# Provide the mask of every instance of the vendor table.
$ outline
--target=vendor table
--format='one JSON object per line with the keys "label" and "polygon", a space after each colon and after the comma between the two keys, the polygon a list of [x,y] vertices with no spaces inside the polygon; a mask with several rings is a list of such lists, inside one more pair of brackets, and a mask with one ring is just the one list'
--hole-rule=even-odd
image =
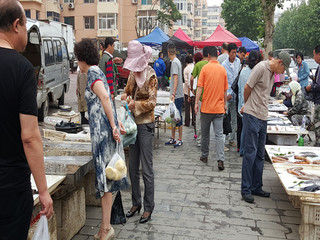
{"label": "vendor table", "polygon": [[273,112],[283,112],[288,110],[288,107],[283,104],[277,103],[272,103],[274,104],[269,104],[268,107],[268,111]]}
{"label": "vendor table", "polygon": [[[274,170],[279,178],[281,183],[289,197],[294,207],[300,207],[302,218],[299,230],[301,240],[311,240],[320,239],[320,190],[315,190],[314,192],[308,191],[304,191],[303,188],[309,186],[320,186],[320,164],[299,164],[293,163],[300,160],[294,159],[295,155],[304,156],[311,162],[320,160],[320,149],[313,147],[299,147],[293,148],[289,146],[278,146],[266,145],[265,148],[271,160],[273,156],[284,156],[289,158],[288,162],[282,163],[273,163]],[[311,180],[306,180],[300,179],[295,175],[288,172],[289,168],[302,168],[300,170],[307,174],[313,174],[315,179]]]}

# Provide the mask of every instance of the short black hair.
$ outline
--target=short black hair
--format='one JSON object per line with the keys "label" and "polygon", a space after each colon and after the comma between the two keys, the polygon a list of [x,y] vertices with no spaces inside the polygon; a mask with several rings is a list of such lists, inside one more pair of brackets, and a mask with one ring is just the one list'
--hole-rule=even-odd
{"label": "short black hair", "polygon": [[10,28],[16,19],[19,19],[19,23],[20,25],[24,25],[25,24],[24,19],[24,13],[23,9],[17,0],[0,0],[0,30],[6,32],[10,31]]}
{"label": "short black hair", "polygon": [[273,57],[274,56],[273,51],[269,51],[268,56]]}
{"label": "short black hair", "polygon": [[304,60],[304,56],[302,52],[298,52],[295,57],[297,58],[299,55],[303,61]]}
{"label": "short black hair", "polygon": [[114,44],[115,40],[111,37],[106,37],[105,42],[105,48],[108,48],[109,45],[113,46],[112,45]]}
{"label": "short black hair", "polygon": [[320,44],[318,45],[314,48],[314,50],[316,54],[320,53]]}
{"label": "short black hair", "polygon": [[171,43],[169,43],[167,47],[167,51],[172,55],[176,54],[176,48],[175,44]]}
{"label": "short black hair", "polygon": [[185,58],[185,63],[193,63],[193,60],[192,55],[187,55]]}
{"label": "short black hair", "polygon": [[159,59],[161,56],[162,54],[163,56],[163,52],[159,52],[158,55]]}
{"label": "short black hair", "polygon": [[209,46],[205,46],[203,49],[203,55],[204,57],[208,57],[209,50]]}
{"label": "short black hair", "polygon": [[231,43],[229,44],[228,45],[228,52],[230,52],[235,49],[236,51],[237,49],[237,45],[235,43]]}
{"label": "short black hair", "polygon": [[258,63],[263,60],[262,55],[260,51],[252,50],[249,54],[248,58],[247,62],[248,60],[248,65],[250,68],[251,69]]}
{"label": "short black hair", "polygon": [[90,39],[86,38],[85,38],[80,41],[81,42],[76,43],[74,49],[74,53],[78,60],[79,61],[83,61],[87,63],[89,65],[97,65],[99,62],[99,57],[98,52],[95,45]]}
{"label": "short black hair", "polygon": [[228,50],[228,43],[223,43],[221,47],[225,50]]}
{"label": "short black hair", "polygon": [[239,48],[239,53],[245,53],[246,55],[247,51],[246,48],[242,46]]}
{"label": "short black hair", "polygon": [[214,46],[208,46],[208,53],[210,56],[211,57],[217,57],[218,53],[217,55],[217,48]]}

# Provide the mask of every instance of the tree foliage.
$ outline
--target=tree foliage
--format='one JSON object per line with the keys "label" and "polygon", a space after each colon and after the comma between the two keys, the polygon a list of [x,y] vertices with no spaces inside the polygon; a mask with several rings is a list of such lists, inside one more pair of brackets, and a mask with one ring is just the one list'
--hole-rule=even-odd
{"label": "tree foliage", "polygon": [[264,23],[262,11],[261,4],[260,0],[225,0],[221,5],[222,9],[221,16],[225,21],[226,25],[226,29],[233,33],[236,36],[241,37],[245,36],[253,40],[257,40],[264,36]]}
{"label": "tree foliage", "polygon": [[[148,35],[157,25],[161,26],[166,25],[170,28],[174,25],[172,23],[183,18],[181,14],[176,7],[174,0],[153,0],[152,5],[151,3],[150,7],[147,12],[147,16],[146,24],[142,27],[144,28],[138,28],[140,27],[136,25],[136,30],[137,36],[138,38],[144,35]],[[160,10],[155,10],[155,7],[160,4]],[[156,21],[152,21],[152,16],[153,18],[156,14]],[[138,17],[139,11],[137,11],[136,14],[136,18]],[[138,25],[138,20],[137,23]]]}
{"label": "tree foliage", "polygon": [[274,39],[274,49],[285,48],[293,48],[304,53],[306,55],[312,56],[312,52],[315,46],[320,43],[320,33],[319,29],[320,23],[320,0],[309,0],[309,4],[302,4],[298,7],[293,7],[282,14],[275,28]]}

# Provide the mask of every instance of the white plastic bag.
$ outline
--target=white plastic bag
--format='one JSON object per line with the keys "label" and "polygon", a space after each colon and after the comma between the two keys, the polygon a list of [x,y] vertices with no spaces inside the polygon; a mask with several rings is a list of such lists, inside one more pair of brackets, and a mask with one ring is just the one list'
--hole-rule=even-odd
{"label": "white plastic bag", "polygon": [[46,216],[44,215],[43,214],[40,218],[40,219],[37,226],[33,237],[32,240],[50,240],[49,232],[48,227],[48,221]]}
{"label": "white plastic bag", "polygon": [[106,176],[109,180],[113,180],[118,181],[127,176],[127,168],[125,162],[122,158],[118,153],[118,150],[119,146],[117,141],[116,151],[117,150],[114,154],[112,158],[107,166],[105,170],[106,172]]}
{"label": "white plastic bag", "polygon": [[129,105],[125,104],[126,111],[125,111],[123,120],[123,124],[126,132],[125,135],[122,135],[121,138],[122,143],[124,148],[130,145],[130,144],[134,144],[136,142],[137,130],[137,126],[133,119],[133,118],[130,111],[129,112],[128,106]]}
{"label": "white plastic bag", "polygon": [[168,107],[167,109],[162,116],[162,117],[165,121],[165,122],[174,126],[181,121],[181,118],[179,110],[178,110],[173,102],[171,102]]}

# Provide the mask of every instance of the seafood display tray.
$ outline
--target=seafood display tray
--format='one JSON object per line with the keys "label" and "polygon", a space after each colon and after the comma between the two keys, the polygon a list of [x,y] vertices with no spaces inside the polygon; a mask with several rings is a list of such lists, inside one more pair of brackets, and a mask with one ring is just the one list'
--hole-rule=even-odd
{"label": "seafood display tray", "polygon": [[[308,186],[313,185],[313,183],[307,183],[309,184],[302,183],[292,188],[296,184],[303,181],[309,181],[300,179],[296,176],[287,172],[287,169],[298,167],[302,167],[303,169],[302,171],[308,174],[314,174],[320,176],[320,164],[296,164],[288,162],[289,163],[273,163],[273,167],[279,178],[282,185],[289,196],[293,196],[315,198],[320,198],[320,190],[314,192],[300,191],[300,187],[301,188]],[[310,147],[304,147],[282,146],[266,145],[266,150],[270,158],[275,154],[279,154],[286,153],[290,152],[298,155],[299,153],[304,152],[310,152],[314,153],[320,157],[320,148]],[[316,184],[320,185],[320,178]]]}

